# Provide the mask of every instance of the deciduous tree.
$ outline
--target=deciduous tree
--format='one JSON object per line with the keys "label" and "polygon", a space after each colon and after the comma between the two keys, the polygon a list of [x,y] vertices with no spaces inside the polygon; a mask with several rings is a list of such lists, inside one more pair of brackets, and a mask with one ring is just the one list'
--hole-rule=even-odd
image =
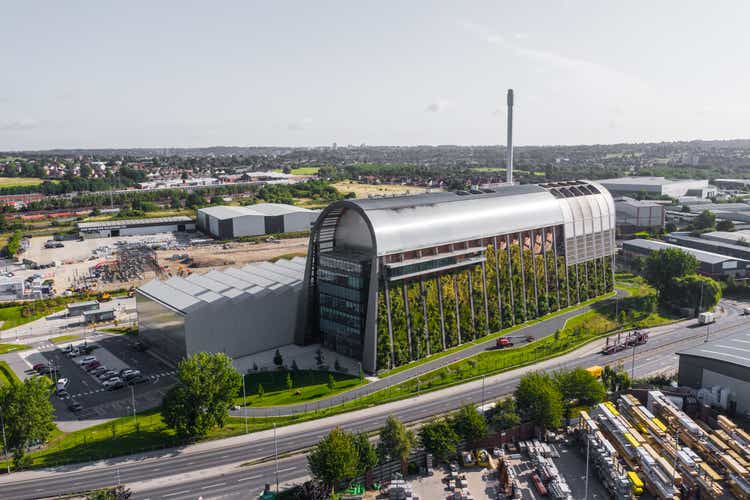
{"label": "deciduous tree", "polygon": [[478,441],[486,436],[487,432],[487,423],[483,415],[479,413],[475,407],[471,404],[467,404],[461,408],[453,418],[453,426],[457,434],[472,446],[476,445]]}
{"label": "deciduous tree", "polygon": [[405,471],[407,461],[413,445],[415,441],[415,436],[413,432],[407,429],[402,422],[395,417],[391,415],[387,419],[383,428],[381,429],[379,437],[380,438],[379,447],[381,456],[387,455],[392,459],[399,460],[402,465],[402,471]]}
{"label": "deciduous tree", "polygon": [[0,386],[0,403],[5,429],[5,437],[9,451],[13,453],[14,463],[18,466],[22,465],[27,448],[34,442],[45,442],[54,428],[53,421],[54,408],[49,400],[50,387],[46,378],[29,378],[22,383]]}
{"label": "deciduous tree", "polygon": [[697,273],[699,265],[697,259],[692,255],[678,248],[667,248],[652,253],[647,257],[644,272],[644,277],[657,291],[660,301],[667,301],[672,298],[675,286],[674,279]]}
{"label": "deciduous tree", "polygon": [[432,454],[437,460],[445,461],[456,454],[459,437],[450,422],[444,419],[438,419],[426,424],[420,429],[419,434],[420,439],[426,451]]}
{"label": "deciduous tree", "polygon": [[308,456],[308,462],[310,470],[313,476],[328,486],[334,487],[340,482],[354,478],[357,474],[359,460],[358,451],[352,435],[336,427],[321,441],[319,442]]}
{"label": "deciduous tree", "polygon": [[529,421],[544,427],[556,428],[561,425],[563,413],[563,403],[560,391],[550,375],[542,372],[531,372],[522,377],[515,392],[516,403],[524,420]]}
{"label": "deciduous tree", "polygon": [[162,409],[162,415],[165,423],[182,437],[195,437],[204,436],[215,426],[223,427],[232,401],[242,387],[242,377],[233,366],[231,360],[222,353],[211,353],[201,352],[184,359],[179,363],[177,373],[177,384],[165,394]]}

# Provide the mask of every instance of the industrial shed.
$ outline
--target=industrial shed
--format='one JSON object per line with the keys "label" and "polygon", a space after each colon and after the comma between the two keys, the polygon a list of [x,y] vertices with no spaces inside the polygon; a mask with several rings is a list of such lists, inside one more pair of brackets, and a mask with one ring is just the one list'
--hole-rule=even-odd
{"label": "industrial shed", "polygon": [[118,237],[122,236],[145,235],[161,233],[174,232],[195,231],[195,222],[190,218],[186,216],[177,216],[173,217],[151,218],[127,220],[116,220],[96,222],[82,222],[77,224],[80,238]]}
{"label": "industrial shed", "polygon": [[661,204],[652,201],[642,200],[638,200],[627,197],[615,198],[616,223],[617,229],[619,234],[631,234],[638,231],[663,228],[665,219],[665,207]]}
{"label": "industrial shed", "polygon": [[[743,332],[734,335],[693,347],[679,353],[679,366],[678,381],[680,385],[699,389],[703,388],[709,391],[700,391],[706,404],[717,404],[744,413],[750,411],[750,333]],[[711,394],[718,396],[715,401],[705,401],[711,398]]]}
{"label": "industrial shed", "polygon": [[252,236],[290,232],[308,231],[317,217],[319,212],[291,205],[268,203],[249,206],[217,206],[202,208],[197,211],[197,222],[199,230],[218,239],[229,239],[246,236]]}
{"label": "industrial shed", "polygon": [[750,261],[730,256],[667,243],[655,240],[634,239],[623,242],[623,257],[627,263],[638,257],[646,257],[653,252],[669,248],[676,248],[692,255],[699,261],[699,273],[716,278],[745,276]]}
{"label": "industrial shed", "polygon": [[296,257],[290,260],[282,259],[274,263],[264,262],[250,264],[240,269],[213,270],[205,274],[193,274],[186,278],[173,277],[164,281],[153,280],[135,290],[139,327],[139,338],[157,352],[175,362],[186,356],[199,352],[223,352],[232,357],[240,357],[294,343],[294,335],[301,295],[305,258]]}

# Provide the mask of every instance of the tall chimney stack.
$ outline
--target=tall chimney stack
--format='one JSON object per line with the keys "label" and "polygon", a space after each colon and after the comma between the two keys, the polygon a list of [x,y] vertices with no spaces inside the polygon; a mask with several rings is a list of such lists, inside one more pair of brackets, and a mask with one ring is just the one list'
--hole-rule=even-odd
{"label": "tall chimney stack", "polygon": [[507,184],[513,184],[513,144],[512,140],[513,120],[513,104],[514,96],[513,89],[508,89],[507,94],[507,137],[506,166]]}

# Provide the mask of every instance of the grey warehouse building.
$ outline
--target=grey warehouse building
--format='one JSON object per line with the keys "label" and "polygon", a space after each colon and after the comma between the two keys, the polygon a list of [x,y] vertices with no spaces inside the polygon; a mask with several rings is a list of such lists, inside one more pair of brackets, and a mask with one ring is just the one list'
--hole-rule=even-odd
{"label": "grey warehouse building", "polygon": [[250,206],[217,206],[202,208],[197,211],[197,224],[199,229],[206,234],[219,239],[228,239],[246,236],[254,236],[268,234],[309,231],[318,214],[316,211],[285,204],[264,203]]}
{"label": "grey warehouse building", "polygon": [[231,357],[240,357],[293,343],[300,301],[305,258],[296,257],[290,260],[281,259],[274,263],[265,262],[249,264],[240,269],[213,270],[204,274],[193,274],[186,278],[173,277],[165,281],[153,280],[136,289],[136,303],[139,325],[139,338],[157,352],[174,362],[197,352],[223,352]]}
{"label": "grey warehouse building", "polygon": [[699,261],[699,273],[715,278],[723,278],[729,276],[738,277],[744,277],[750,265],[750,261],[730,256],[667,243],[656,240],[635,239],[623,241],[623,256],[626,262],[630,262],[637,257],[646,257],[653,252],[669,248],[676,248],[691,254]]}
{"label": "grey warehouse building", "polygon": [[682,386],[687,386],[697,389],[704,388],[721,387],[729,390],[730,394],[728,406],[741,413],[750,412],[750,333],[741,333],[693,347],[679,353],[679,364],[678,383]]}
{"label": "grey warehouse building", "polygon": [[155,234],[159,233],[174,232],[195,231],[196,227],[195,222],[190,218],[186,216],[169,217],[125,220],[118,220],[95,222],[82,222],[77,224],[80,237],[86,239],[90,238],[113,237]]}
{"label": "grey warehouse building", "polygon": [[616,222],[617,230],[618,234],[631,234],[638,231],[663,228],[665,220],[665,209],[664,205],[652,201],[644,200],[638,200],[627,197],[615,198]]}
{"label": "grey warehouse building", "polygon": [[644,194],[656,197],[667,196],[674,198],[680,198],[686,196],[695,196],[701,198],[707,198],[716,195],[716,189],[708,184],[708,180],[695,180],[685,179],[673,180],[662,177],[646,176],[630,176],[626,177],[599,180],[598,182],[614,195],[635,195]]}

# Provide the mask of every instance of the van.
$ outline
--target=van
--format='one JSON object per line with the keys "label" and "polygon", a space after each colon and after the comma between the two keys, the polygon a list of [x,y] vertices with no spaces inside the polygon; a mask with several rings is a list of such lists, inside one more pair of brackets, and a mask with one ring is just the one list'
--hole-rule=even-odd
{"label": "van", "polygon": [[699,314],[698,319],[698,324],[701,325],[705,325],[710,324],[715,322],[716,320],[714,313],[710,312],[704,312]]}

